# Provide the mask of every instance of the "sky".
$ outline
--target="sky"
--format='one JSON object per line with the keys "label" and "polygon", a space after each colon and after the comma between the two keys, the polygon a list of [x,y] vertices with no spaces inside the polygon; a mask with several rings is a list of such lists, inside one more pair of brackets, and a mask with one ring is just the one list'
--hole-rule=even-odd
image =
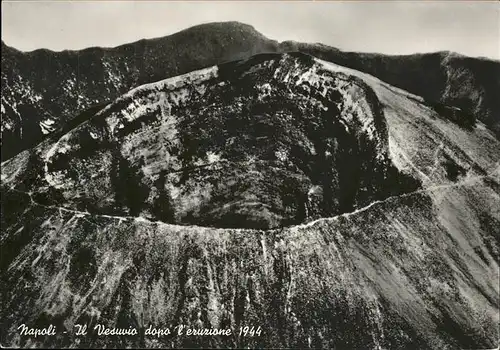
{"label": "sky", "polygon": [[161,37],[201,23],[224,21],[238,21],[249,24],[268,37],[279,41],[292,40],[307,42],[318,42],[349,51],[376,52],[390,54],[405,54],[446,50],[458,52],[470,56],[500,59],[500,2],[490,1],[315,1],[158,1],[102,1],[27,1],[2,1],[1,19],[2,40],[8,45],[23,51],[45,48],[57,51],[95,46],[111,47],[147,38]]}

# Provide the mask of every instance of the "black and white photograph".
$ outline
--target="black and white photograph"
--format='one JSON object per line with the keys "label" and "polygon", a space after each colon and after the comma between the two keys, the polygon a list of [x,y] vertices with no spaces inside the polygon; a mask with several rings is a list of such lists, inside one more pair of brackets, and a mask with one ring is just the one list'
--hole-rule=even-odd
{"label": "black and white photograph", "polygon": [[494,1],[72,1],[7,1],[1,5],[0,348],[169,349],[477,349],[500,350],[500,2]]}

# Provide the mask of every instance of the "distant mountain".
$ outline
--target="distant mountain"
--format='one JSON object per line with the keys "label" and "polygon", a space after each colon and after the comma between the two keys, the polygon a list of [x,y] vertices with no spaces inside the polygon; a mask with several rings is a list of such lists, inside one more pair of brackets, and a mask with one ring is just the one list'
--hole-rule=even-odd
{"label": "distant mountain", "polygon": [[500,90],[500,63],[492,60],[471,58],[447,52],[402,56],[393,56],[347,52],[320,44],[307,44],[288,41],[281,44],[262,35],[251,26],[235,22],[225,22],[199,25],[166,37],[146,40],[111,48],[91,48],[79,51],[55,52],[43,49],[30,52],[21,52],[2,43],[1,81],[2,85],[1,114],[2,161],[36,144],[47,135],[61,128],[69,129],[66,124],[83,113],[86,109],[105,104],[134,87],[225,62],[247,57],[259,53],[301,51],[338,64],[371,74],[389,83],[425,98],[428,104],[441,108],[448,105],[457,107],[467,114],[464,118],[482,120],[498,137],[500,133],[500,102],[497,95]]}
{"label": "distant mountain", "polygon": [[[492,348],[498,344],[499,301],[500,163],[500,142],[480,120],[473,128],[458,125],[448,114],[440,114],[422,98],[395,87],[372,76],[301,53],[262,54],[134,88],[104,106],[86,114],[81,123],[4,162],[1,171],[1,295],[0,325],[2,345],[37,347],[232,348],[314,348],[399,349]],[[51,324],[62,330],[72,330],[74,324],[87,324],[91,331],[96,324],[143,331],[148,327],[231,328],[236,335],[203,337],[170,336],[77,337],[71,332],[36,339],[17,335],[16,328],[21,323],[42,327]],[[237,334],[240,326],[261,327],[261,335],[246,338]],[[460,119],[460,110],[452,117]]]}

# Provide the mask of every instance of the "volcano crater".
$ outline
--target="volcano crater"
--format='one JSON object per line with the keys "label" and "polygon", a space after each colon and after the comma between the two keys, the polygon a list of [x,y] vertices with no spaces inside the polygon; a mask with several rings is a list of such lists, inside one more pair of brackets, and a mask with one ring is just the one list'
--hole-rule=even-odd
{"label": "volcano crater", "polygon": [[[373,90],[359,79],[339,71],[333,71],[310,56],[298,54],[265,54],[152,84],[134,90],[100,112],[91,120],[62,138],[49,153],[46,170],[51,183],[66,199],[80,210],[118,215],[141,216],[174,224],[232,228],[271,229],[298,224],[351,211],[392,195],[413,190],[419,185],[396,170],[388,154],[388,134],[382,108]],[[89,166],[97,169],[89,178]],[[108,194],[109,200],[102,202],[103,192]]]}

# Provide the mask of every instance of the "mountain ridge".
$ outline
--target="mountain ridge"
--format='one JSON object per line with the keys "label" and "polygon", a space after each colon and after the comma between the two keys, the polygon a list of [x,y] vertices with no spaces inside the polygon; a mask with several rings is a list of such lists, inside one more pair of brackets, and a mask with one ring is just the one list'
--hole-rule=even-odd
{"label": "mountain ridge", "polygon": [[254,26],[238,21],[223,21],[221,22],[208,22],[191,26],[181,30],[165,35],[139,39],[126,42],[122,44],[111,46],[90,46],[77,49],[71,49],[55,50],[47,48],[38,48],[31,50],[23,50],[7,45],[2,39],[2,46],[24,53],[35,53],[38,51],[44,51],[54,53],[77,53],[88,50],[111,50],[126,47],[140,42],[151,41],[161,41],[173,35],[180,34],[191,31],[191,30],[204,29],[212,25],[220,25],[222,24],[230,26],[235,26],[248,29],[256,34],[264,37],[261,33],[256,30]]}
{"label": "mountain ridge", "polygon": [[[2,161],[22,150],[33,146],[56,129],[60,128],[86,109],[114,98],[136,86],[217,64],[247,57],[257,53],[274,52],[301,51],[329,61],[374,75],[391,84],[428,99],[429,103],[437,106],[441,104],[457,106],[470,115],[469,119],[481,119],[498,135],[500,131],[500,106],[495,96],[500,75],[500,62],[473,58],[444,52],[396,56],[366,53],[345,52],[322,44],[307,44],[289,41],[279,43],[264,36],[251,26],[237,22],[215,22],[192,27],[165,37],[145,39],[111,48],[94,47],[73,51],[52,51],[44,49],[25,53],[9,47],[2,41],[2,142]],[[57,84],[45,84],[49,76],[58,76]],[[42,67],[37,74],[31,70],[32,66]],[[49,63],[55,61],[68,61],[65,63]],[[199,43],[206,43],[203,50]]]}
{"label": "mountain ridge", "polygon": [[[399,54],[381,53],[374,51],[353,51],[341,49],[330,45],[319,42],[302,42],[294,40],[285,40],[280,42],[275,40],[273,40],[282,45],[307,45],[321,48],[322,47],[331,50],[347,53],[356,53],[369,56],[386,56],[403,58],[407,58],[415,56],[420,56],[436,54],[447,56],[456,56],[499,63],[500,59],[486,56],[471,56],[455,51],[445,49],[441,50],[424,52],[419,52]],[[263,36],[263,34],[257,31],[254,26],[242,22],[234,21],[226,21],[222,22],[209,22],[196,25],[186,28],[170,34],[148,38],[144,38],[113,46],[89,46],[78,49],[68,49],[58,50],[42,47],[31,50],[22,50],[7,44],[3,39],[1,42],[3,47],[22,53],[36,53],[37,51],[55,53],[61,53],[65,52],[72,53],[77,53],[88,50],[111,50],[127,46],[144,41],[156,41],[164,39],[172,35],[181,33],[187,31],[192,28],[203,27],[207,25],[216,23],[227,24],[234,24],[246,26],[257,33]]]}

